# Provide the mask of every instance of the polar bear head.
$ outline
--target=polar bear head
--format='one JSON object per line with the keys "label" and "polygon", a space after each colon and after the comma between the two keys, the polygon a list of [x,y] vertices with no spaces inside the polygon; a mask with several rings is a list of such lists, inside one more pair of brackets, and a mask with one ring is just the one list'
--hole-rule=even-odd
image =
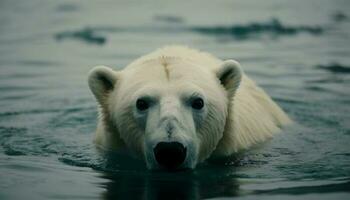
{"label": "polar bear head", "polygon": [[101,108],[100,114],[105,132],[111,134],[110,139],[120,139],[122,144],[145,161],[149,169],[173,169],[194,168],[198,162],[202,162],[209,157],[216,147],[223,135],[228,114],[231,110],[235,92],[241,80],[242,73],[238,62],[231,60],[224,61],[216,66],[204,66],[189,59],[169,57],[158,57],[160,58],[133,63],[121,71],[116,71],[104,66],[95,67],[89,74],[89,85]]}

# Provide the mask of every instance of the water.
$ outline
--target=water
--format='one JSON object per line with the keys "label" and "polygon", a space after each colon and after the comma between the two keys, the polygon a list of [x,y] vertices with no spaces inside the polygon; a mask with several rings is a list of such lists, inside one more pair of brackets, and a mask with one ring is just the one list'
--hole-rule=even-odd
{"label": "water", "polygon": [[[102,1],[96,2],[78,1],[19,1],[1,0],[0,8],[0,199],[116,199],[120,198],[163,199],[235,198],[248,199],[348,199],[350,188],[350,95],[350,17],[348,13],[350,2],[345,0],[247,1],[243,0],[229,1],[189,1],[185,3],[158,1]],[[143,163],[114,154],[102,155],[97,152],[92,142],[93,134],[96,124],[96,104],[87,86],[87,73],[93,66],[102,64],[119,69],[139,56],[164,45],[173,43],[187,45],[210,52],[223,59],[234,58],[241,62],[246,73],[259,83],[287,112],[297,123],[257,149],[246,152],[242,159],[224,165],[206,164],[200,165],[196,170],[175,173],[147,172]]]}

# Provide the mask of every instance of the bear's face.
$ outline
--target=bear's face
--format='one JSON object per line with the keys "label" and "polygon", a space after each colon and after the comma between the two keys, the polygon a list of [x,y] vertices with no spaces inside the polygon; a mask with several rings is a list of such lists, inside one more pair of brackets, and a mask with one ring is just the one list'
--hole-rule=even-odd
{"label": "bear's face", "polygon": [[169,169],[194,168],[198,162],[204,161],[215,149],[223,134],[231,98],[239,85],[241,74],[239,64],[234,61],[226,61],[216,69],[197,65],[187,60],[179,59],[162,58],[149,61],[130,66],[121,71],[117,72],[105,67],[97,67],[91,72],[89,80],[90,86],[102,108],[102,114],[109,120],[104,120],[107,126],[116,127],[116,132],[119,136],[130,150],[144,159],[149,169],[159,169],[164,168]]}

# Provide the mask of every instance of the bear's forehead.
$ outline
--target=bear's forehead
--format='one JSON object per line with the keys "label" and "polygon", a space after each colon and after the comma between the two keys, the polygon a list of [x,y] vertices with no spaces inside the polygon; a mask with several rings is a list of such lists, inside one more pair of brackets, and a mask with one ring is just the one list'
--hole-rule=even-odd
{"label": "bear's forehead", "polygon": [[185,97],[190,96],[193,94],[201,94],[211,99],[224,95],[219,81],[214,72],[213,67],[209,66],[205,66],[205,64],[199,64],[195,62],[189,62],[181,60],[166,60],[169,62],[162,62],[162,60],[153,60],[141,63],[140,62],[129,65],[123,72],[124,77],[119,88],[118,93],[125,99],[136,99],[142,96],[163,97],[168,96]]}
{"label": "bear's forehead", "polygon": [[208,81],[213,78],[213,73],[207,68],[191,61],[177,58],[167,57],[161,57],[157,59],[147,60],[143,62],[136,65],[130,67],[130,79],[147,82],[166,82],[189,81],[195,82],[199,81],[201,82]]}

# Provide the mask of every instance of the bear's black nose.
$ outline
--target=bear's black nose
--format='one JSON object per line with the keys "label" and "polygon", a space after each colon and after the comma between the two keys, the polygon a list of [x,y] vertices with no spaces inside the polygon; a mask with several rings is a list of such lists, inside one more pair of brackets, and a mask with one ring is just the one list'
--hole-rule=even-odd
{"label": "bear's black nose", "polygon": [[177,142],[161,142],[156,145],[156,146],[153,151],[158,164],[165,168],[170,169],[175,169],[179,167],[184,161],[186,157],[186,149],[181,143]]}

